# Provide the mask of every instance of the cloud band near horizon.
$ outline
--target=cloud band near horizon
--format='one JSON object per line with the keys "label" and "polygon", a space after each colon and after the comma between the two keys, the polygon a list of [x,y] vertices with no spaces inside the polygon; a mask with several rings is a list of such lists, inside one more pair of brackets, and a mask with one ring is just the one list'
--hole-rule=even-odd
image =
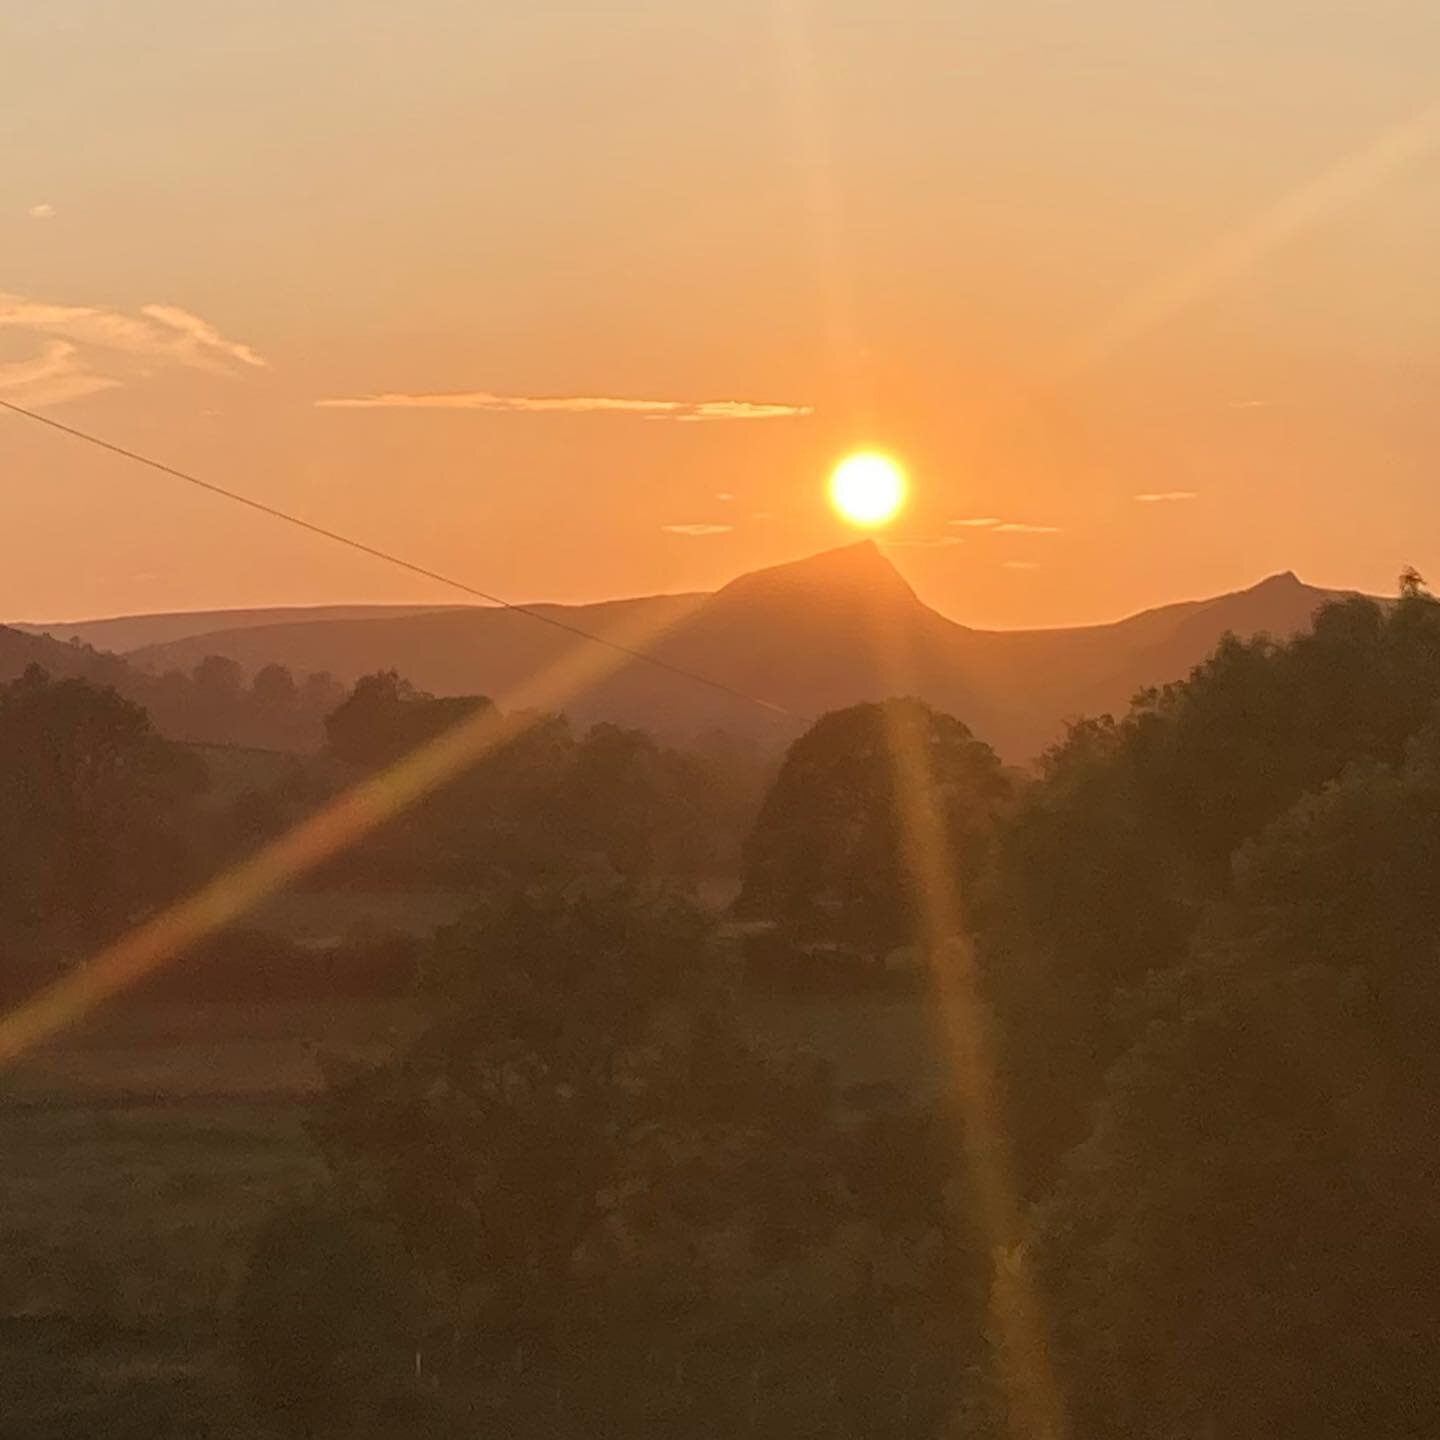
{"label": "cloud band near horizon", "polygon": [[393,393],[316,399],[316,408],[454,410],[507,414],[625,414],[644,419],[691,423],[695,422],[803,418],[813,414],[812,406],[785,403],[736,400],[688,401],[643,399],[603,396],[523,396],[481,392],[444,392],[427,394]]}

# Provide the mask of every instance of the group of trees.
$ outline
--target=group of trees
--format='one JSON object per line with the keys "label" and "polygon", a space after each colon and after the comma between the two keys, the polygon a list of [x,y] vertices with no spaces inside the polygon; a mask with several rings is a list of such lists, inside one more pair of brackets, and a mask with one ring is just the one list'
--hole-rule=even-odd
{"label": "group of trees", "polygon": [[[914,930],[921,900],[906,852],[895,727],[907,724],[940,796],[941,832],[977,940],[981,996],[998,1042],[997,1106],[1008,1118],[1048,1359],[1075,1435],[1149,1437],[1422,1435],[1440,1426],[1440,1361],[1431,1323],[1440,1290],[1440,1175],[1432,1161],[1440,1102],[1440,982],[1440,607],[1409,577],[1397,602],[1337,601],[1295,639],[1228,640],[1185,681],[1138,697],[1127,716],[1079,722],[1031,780],[1017,783],[959,723],[907,700],[829,715],[791,749],[746,848],[743,908],[796,939],[884,950]],[[925,1256],[903,1306],[912,1366],[927,1354],[915,1316],[929,1306],[965,1327],[916,1427],[933,1429],[963,1387],[972,1433],[1005,1432],[985,1362],[958,1380],[987,1333],[976,1297],[989,1256],[954,1204],[962,1146],[936,1113],[914,1104],[859,1139],[821,1076],[766,1050],[703,985],[714,946],[672,911],[533,894],[492,910],[439,945],[429,973],[446,1000],[432,1029],[395,1059],[336,1084],[321,1122],[342,1187],[327,1200],[424,1302],[399,1328],[435,1367],[433,1398],[504,1388],[480,1358],[508,1345],[545,1357],[547,1385],[614,1333],[653,1354],[667,1326],[714,1339],[728,1322],[765,1355],[783,1351],[774,1315],[735,1307],[742,1296],[786,1296],[818,1337],[837,1254],[848,1256],[851,1297],[887,1270],[879,1255]],[[695,1429],[697,1393],[645,1376],[643,1390],[663,1389]],[[533,1389],[504,1416],[536,1415]],[[830,1412],[810,1389],[806,1421]]]}
{"label": "group of trees", "polygon": [[958,1395],[960,1314],[970,1304],[946,1209],[947,1150],[934,1123],[909,1117],[844,1123],[823,1066],[758,1040],[736,1004],[736,976],[706,914],[679,898],[610,878],[501,893],[438,941],[425,981],[434,1020],[388,1060],[338,1069],[314,1122],[333,1177],[326,1193],[277,1217],[261,1243],[241,1305],[241,1334],[268,1401],[289,1424],[353,1435],[403,1406],[405,1433],[615,1434],[659,1424],[691,1433],[789,1435],[818,1416],[871,1435],[935,1424]]}
{"label": "group of trees", "polygon": [[[823,1066],[762,1040],[747,1020],[745,982],[713,917],[675,893],[711,871],[742,870],[741,916],[768,921],[775,946],[885,956],[916,941],[925,905],[906,786],[928,786],[929,846],[943,858],[974,941],[980,1006],[995,1040],[994,1109],[1007,1121],[1048,1356],[1074,1435],[1087,1437],[1418,1436],[1440,1429],[1440,1174],[1433,1160],[1440,1092],[1440,606],[1410,574],[1396,602],[1337,601],[1294,639],[1227,639],[1187,680],[1138,696],[1127,715],[1079,721],[1029,778],[1007,772],[961,722],[907,699],[827,715],[792,747],[761,805],[758,765],[722,746],[677,752],[638,732],[542,717],[344,862],[352,875],[450,882],[476,896],[471,916],[424,947],[415,985],[424,1024],[387,1058],[336,1068],[313,1121],[330,1177],[314,1199],[275,1218],[256,1253],[239,1313],[246,1352],[282,1414],[302,1431],[566,1433],[936,1433],[961,1402],[970,1433],[1004,1432],[984,1355],[987,1249],[962,1202],[964,1143],[946,1106],[916,1097],[882,1112],[847,1107]],[[93,935],[133,916],[185,873],[201,787],[193,756],[155,737],[141,710],[113,693],[32,672],[0,692],[0,925],[13,931],[62,913]],[[481,699],[436,699],[379,674],[330,709],[315,784],[332,788],[376,771],[488,709]],[[250,798],[251,840],[317,799],[289,780],[285,792]]]}
{"label": "group of trees", "polygon": [[1355,598],[1325,607],[1310,632],[1286,642],[1229,640],[1185,682],[1142,696],[1124,719],[1077,725],[1001,835],[986,970],[1006,1042],[1007,1080],[1035,1207],[1033,1243],[1054,1322],[1056,1363],[1079,1435],[1337,1437],[1432,1434],[1440,1420],[1440,1359],[1430,1321],[1440,1300],[1440,1175],[1434,1163],[1440,1079],[1433,1038],[1440,1009],[1440,611],[1411,575],[1392,606]]}
{"label": "group of trees", "polygon": [[173,671],[157,677],[140,677],[129,684],[162,733],[177,740],[217,745],[237,745],[302,754],[316,751],[323,741],[325,719],[345,697],[344,687],[325,671],[298,678],[283,664],[266,664],[247,680],[243,667],[225,656],[208,656],[187,672]]}
{"label": "group of trees", "polygon": [[[502,876],[566,875],[595,864],[633,881],[665,880],[683,886],[734,870],[741,842],[762,791],[767,766],[760,753],[714,735],[682,750],[663,745],[647,733],[600,722],[578,737],[561,715],[535,716],[507,742],[482,756],[464,774],[342,860],[343,872],[379,879],[476,886]],[[368,774],[409,754],[451,728],[492,709],[490,701],[475,697],[436,697],[417,691],[392,671],[363,678],[326,721],[327,753],[348,776]]]}
{"label": "group of trees", "polygon": [[[1393,604],[1352,597],[1323,607],[1310,631],[1287,640],[1227,638],[1187,680],[1140,695],[1124,717],[1084,720],[1014,789],[957,722],[930,717],[931,772],[940,777],[951,854],[978,944],[983,998],[998,1040],[999,1076],[1058,1383],[1076,1435],[1145,1437],[1422,1435],[1440,1426],[1440,1353],[1428,1322],[1440,1300],[1440,1173],[1430,1158],[1440,1137],[1440,1051],[1440,606],[1410,573]],[[792,749],[748,847],[745,902],[801,935],[836,935],[881,948],[912,924],[919,899],[908,879],[883,706],[830,715]]]}
{"label": "group of trees", "polygon": [[250,679],[236,661],[216,654],[204,658],[190,669],[152,673],[115,654],[95,649],[74,639],[67,643],[0,625],[0,678],[9,681],[35,665],[57,679],[82,680],[100,689],[110,689],[144,709],[158,733],[171,740],[198,744],[246,746],[302,754],[317,752],[324,742],[324,718],[342,701],[346,689],[326,671],[298,677],[280,663],[261,666]]}
{"label": "group of trees", "polygon": [[[160,904],[303,819],[346,787],[410,755],[454,726],[493,708],[487,699],[424,695],[392,672],[365,677],[338,699],[327,682],[297,688],[283,667],[266,667],[247,685],[230,661],[210,660],[183,687],[189,712],[206,735],[263,711],[277,727],[330,697],[317,754],[252,754],[237,746],[191,745],[157,732],[147,711],[112,687],[77,677],[53,679],[36,665],[0,691],[0,936],[8,950],[0,991],[18,994]],[[329,864],[326,883],[477,890],[501,880],[593,872],[687,887],[732,869],[764,781],[762,756],[718,736],[683,751],[661,745],[647,734],[600,723],[577,737],[562,716],[536,716],[450,784]],[[226,993],[254,995],[265,973],[305,966],[296,948],[245,935],[211,945],[210,974]],[[390,987],[398,973],[393,955],[366,953],[346,992],[368,967]],[[245,947],[268,958],[250,980],[242,974]],[[280,987],[320,983],[319,972]]]}

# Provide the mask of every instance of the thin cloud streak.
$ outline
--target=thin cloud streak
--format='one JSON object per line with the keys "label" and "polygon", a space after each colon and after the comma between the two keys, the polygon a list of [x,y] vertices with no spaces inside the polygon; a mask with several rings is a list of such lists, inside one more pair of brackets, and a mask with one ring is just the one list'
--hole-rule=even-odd
{"label": "thin cloud streak", "polygon": [[28,218],[39,220],[47,220],[52,218],[56,215],[55,207],[47,201],[31,205],[27,211]]}
{"label": "thin cloud streak", "polygon": [[974,518],[953,519],[947,522],[952,526],[972,528],[986,528],[1000,525],[1001,521],[999,517],[978,517]]}
{"label": "thin cloud streak", "polygon": [[660,527],[664,532],[690,537],[708,536],[731,532],[736,527],[728,524],[700,523],[666,524]]}
{"label": "thin cloud streak", "polygon": [[619,414],[686,423],[711,421],[803,418],[813,413],[813,407],[785,403],[724,400],[694,402],[601,396],[515,396],[482,391],[423,394],[391,393],[345,397],[322,398],[314,402],[316,408],[454,410],[509,414]]}
{"label": "thin cloud streak", "polygon": [[965,544],[964,538],[957,536],[938,536],[936,537],[918,537],[886,539],[882,543],[885,548],[947,548]]}
{"label": "thin cloud streak", "polygon": [[1133,497],[1136,502],[1147,504],[1177,503],[1191,501],[1197,498],[1197,492],[1182,490],[1163,492],[1149,492],[1137,494]]}
{"label": "thin cloud streak", "polygon": [[994,527],[994,533],[1019,534],[1053,534],[1060,533],[1062,527],[1045,524],[1035,524],[1020,522],[1005,522]]}

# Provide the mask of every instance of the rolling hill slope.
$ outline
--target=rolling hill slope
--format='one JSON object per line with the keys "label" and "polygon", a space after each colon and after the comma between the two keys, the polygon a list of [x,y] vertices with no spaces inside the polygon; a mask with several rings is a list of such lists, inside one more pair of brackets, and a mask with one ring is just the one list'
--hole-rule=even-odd
{"label": "rolling hill slope", "polygon": [[67,642],[73,639],[97,649],[121,653],[149,646],[180,641],[193,636],[262,626],[418,615],[462,607],[436,606],[337,605],[170,612],[59,622],[14,622],[14,629]]}
{"label": "rolling hill slope", "polygon": [[[876,546],[868,541],[739,577],[713,595],[652,596],[585,606],[533,606],[550,618],[637,649],[784,709],[782,717],[623,656],[608,675],[566,707],[578,724],[604,718],[681,737],[719,726],[782,742],[826,709],[890,694],[915,693],[960,716],[1013,762],[1029,759],[1060,735],[1067,718],[1124,708],[1137,688],[1180,678],[1209,652],[1223,633],[1288,635],[1306,626],[1317,607],[1332,595],[1285,573],[1233,594],[1161,607],[1106,625],[1032,631],[985,631],[962,626],[926,606]],[[299,672],[327,670],[346,683],[375,670],[393,668],[434,693],[484,693],[501,700],[517,682],[562,659],[584,641],[521,614],[488,606],[427,611],[393,610],[325,618],[287,612],[277,623],[254,611],[250,623],[141,647],[127,658],[151,673],[190,668],[207,654],[225,654],[250,670],[275,660]]]}

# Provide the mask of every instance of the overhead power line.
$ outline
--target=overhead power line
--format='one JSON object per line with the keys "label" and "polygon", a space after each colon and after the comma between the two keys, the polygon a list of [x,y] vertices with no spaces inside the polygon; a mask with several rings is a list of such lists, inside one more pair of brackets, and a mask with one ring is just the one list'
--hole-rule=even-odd
{"label": "overhead power line", "polygon": [[216,496],[345,547],[594,644],[777,715],[792,716],[792,711],[708,676],[602,636],[528,606],[513,603],[480,588],[281,509],[81,429],[66,424],[8,400],[0,399],[0,408],[58,432],[191,485]]}

